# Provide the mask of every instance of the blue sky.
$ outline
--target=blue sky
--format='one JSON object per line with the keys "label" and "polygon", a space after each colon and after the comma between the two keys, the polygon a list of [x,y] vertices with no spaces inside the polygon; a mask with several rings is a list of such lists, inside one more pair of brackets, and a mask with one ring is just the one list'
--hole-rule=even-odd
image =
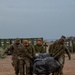
{"label": "blue sky", "polygon": [[75,36],[75,0],[0,0],[0,38],[14,38],[18,37],[23,38],[28,38],[43,37],[45,39],[57,39],[61,37],[61,35],[65,35],[66,37],[69,36]]}

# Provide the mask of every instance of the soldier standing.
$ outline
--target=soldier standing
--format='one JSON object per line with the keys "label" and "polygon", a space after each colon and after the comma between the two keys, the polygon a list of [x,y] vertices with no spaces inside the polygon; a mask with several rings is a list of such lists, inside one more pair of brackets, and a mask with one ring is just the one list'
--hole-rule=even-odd
{"label": "soldier standing", "polygon": [[[28,54],[30,54],[32,58],[35,56],[35,52],[34,48],[30,43],[29,45],[28,40],[24,40],[23,43],[23,44],[25,48],[26,49],[27,49]],[[33,64],[32,59],[26,58],[25,59],[25,60],[27,68],[27,75],[32,75],[32,74],[33,69],[32,71],[33,67],[32,68]]]}
{"label": "soldier standing", "polygon": [[15,72],[16,75],[18,75],[20,71],[20,75],[25,75],[24,72],[24,68],[25,62],[24,61],[24,57],[29,56],[27,57],[31,58],[30,55],[27,54],[26,50],[23,45],[23,43],[22,45],[19,38],[18,37],[15,41],[15,43],[11,45],[6,48],[4,54],[8,52],[10,50],[12,50],[12,62],[13,60],[12,64],[14,68]]}
{"label": "soldier standing", "polygon": [[65,45],[64,43],[66,38],[67,37],[63,36],[58,40],[54,42],[54,43],[50,45],[49,49],[49,53],[60,63],[62,69],[61,68],[60,75],[63,75],[63,69],[62,71],[63,68],[65,60],[65,52],[66,52],[69,58],[70,61],[71,57],[70,53],[68,49]]}
{"label": "soldier standing", "polygon": [[35,46],[34,46],[36,54],[37,53],[42,53],[46,52],[44,46],[42,45],[42,41],[39,37]]}

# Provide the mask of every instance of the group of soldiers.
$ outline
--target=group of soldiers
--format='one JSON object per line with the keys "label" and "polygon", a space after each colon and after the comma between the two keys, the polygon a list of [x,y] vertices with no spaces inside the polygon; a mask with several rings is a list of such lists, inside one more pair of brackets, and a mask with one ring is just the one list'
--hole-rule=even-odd
{"label": "group of soldiers", "polygon": [[[40,53],[45,53],[46,51],[42,43],[42,40],[39,38],[36,43],[36,45],[34,45],[34,46],[28,43],[28,40],[24,40],[22,44],[20,40],[18,37],[15,41],[15,43],[11,45],[6,48],[5,49],[4,55],[5,54],[10,50],[12,51],[12,64],[14,68],[15,72],[15,75],[19,75],[20,72],[20,75],[32,75],[33,73],[32,74],[33,70],[33,60],[35,56],[35,54],[39,52]],[[49,53],[60,63],[62,68],[59,73],[59,75],[63,75],[63,69],[65,58],[65,51],[68,55],[70,60],[71,58],[71,56],[69,51],[65,45],[64,43],[66,38],[67,37],[63,36],[58,40],[54,42],[54,43],[49,46]]]}

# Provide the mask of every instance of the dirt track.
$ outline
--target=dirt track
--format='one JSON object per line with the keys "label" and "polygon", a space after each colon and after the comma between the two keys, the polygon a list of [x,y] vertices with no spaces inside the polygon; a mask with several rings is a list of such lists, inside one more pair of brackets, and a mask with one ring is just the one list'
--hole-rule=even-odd
{"label": "dirt track", "polygon": [[[11,56],[9,56],[4,59],[0,60],[0,75],[15,75],[14,72],[14,70],[11,64],[12,60],[11,62]],[[72,58],[73,59],[69,60],[68,59],[67,55],[66,54],[66,59],[64,67],[64,75],[75,75],[75,54],[71,54]]]}

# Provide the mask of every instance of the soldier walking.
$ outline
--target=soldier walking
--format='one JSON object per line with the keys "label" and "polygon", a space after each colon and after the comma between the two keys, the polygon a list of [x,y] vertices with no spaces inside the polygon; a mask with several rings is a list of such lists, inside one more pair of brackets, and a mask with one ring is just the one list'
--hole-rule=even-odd
{"label": "soldier walking", "polygon": [[15,43],[11,45],[6,48],[4,54],[8,52],[10,50],[12,50],[12,62],[13,60],[12,64],[14,68],[15,72],[15,75],[18,75],[20,72],[20,75],[26,75],[24,73],[24,69],[25,61],[24,60],[27,55],[30,59],[31,58],[30,55],[27,54],[26,50],[23,45],[22,43],[21,45],[21,42],[19,38],[18,37],[15,41]]}
{"label": "soldier walking", "polygon": [[42,40],[39,38],[38,38],[35,46],[34,46],[36,54],[37,53],[45,53],[46,52],[44,46],[42,44]]}
{"label": "soldier walking", "polygon": [[28,59],[30,58],[26,57],[25,60],[27,68],[27,69],[26,72],[27,70],[27,75],[32,75],[33,67],[33,60],[32,60],[35,55],[35,51],[33,46],[32,45],[28,43],[28,40],[24,40],[23,43],[24,47],[27,51],[29,55],[30,55],[32,59]]}
{"label": "soldier walking", "polygon": [[65,59],[65,52],[66,52],[69,58],[70,61],[71,57],[70,53],[68,49],[65,45],[64,43],[66,38],[67,37],[63,36],[58,40],[54,42],[54,43],[50,45],[49,49],[49,53],[60,63],[61,67],[60,75],[63,75],[63,70]]}

